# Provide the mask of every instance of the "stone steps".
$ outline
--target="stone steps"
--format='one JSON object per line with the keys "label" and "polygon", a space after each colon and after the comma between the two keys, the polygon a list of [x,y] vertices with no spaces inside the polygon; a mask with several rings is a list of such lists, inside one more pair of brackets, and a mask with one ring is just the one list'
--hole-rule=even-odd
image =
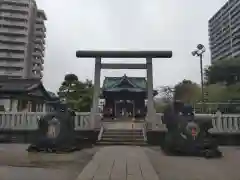
{"label": "stone steps", "polygon": [[101,140],[97,143],[100,145],[140,145],[146,145],[146,141],[145,143],[144,138],[142,131],[143,130],[137,129],[105,129],[102,135]]}
{"label": "stone steps", "polygon": [[122,144],[127,143],[131,143],[129,144],[133,143],[132,144],[138,143],[142,144],[140,143],[145,143],[143,139],[134,139],[136,140],[126,139],[125,140],[118,138],[120,139],[102,139],[101,142],[105,142],[110,143],[110,142],[113,143],[124,143]]}
{"label": "stone steps", "polygon": [[126,145],[131,146],[129,145],[136,146],[145,146],[149,145],[145,142],[110,142],[104,141],[100,141],[95,145],[101,145],[99,146],[104,145],[105,146],[110,145],[108,146],[115,145]]}
{"label": "stone steps", "polygon": [[104,135],[113,135],[114,137],[114,135],[129,136],[142,136],[143,135],[142,132],[132,132],[118,131],[114,132],[116,131],[112,131],[110,132],[106,131],[105,133],[104,131]]}
{"label": "stone steps", "polygon": [[13,136],[10,138],[10,142],[13,143],[17,143],[18,141],[17,137]]}
{"label": "stone steps", "polygon": [[[120,137],[124,139],[130,138],[133,139],[142,138],[143,136],[144,135],[132,134],[120,134],[121,136]],[[102,138],[118,138],[119,136],[119,134],[103,134]]]}

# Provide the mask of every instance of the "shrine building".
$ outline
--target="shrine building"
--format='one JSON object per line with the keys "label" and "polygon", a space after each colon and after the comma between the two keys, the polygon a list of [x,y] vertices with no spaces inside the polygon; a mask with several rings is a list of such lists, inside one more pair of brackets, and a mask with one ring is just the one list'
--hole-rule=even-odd
{"label": "shrine building", "polygon": [[[121,118],[126,117],[143,118],[146,116],[147,110],[145,103],[145,101],[147,98],[147,83],[146,78],[142,77],[129,77],[125,75],[121,77],[105,77],[102,88],[101,99],[104,99],[105,101],[103,109],[103,113],[104,117]],[[154,90],[153,96],[157,95],[157,91]]]}

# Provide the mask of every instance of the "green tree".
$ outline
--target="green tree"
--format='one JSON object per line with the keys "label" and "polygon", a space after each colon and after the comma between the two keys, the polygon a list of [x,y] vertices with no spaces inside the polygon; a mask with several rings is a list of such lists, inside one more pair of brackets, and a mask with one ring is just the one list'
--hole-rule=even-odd
{"label": "green tree", "polygon": [[162,86],[158,88],[158,93],[163,97],[161,98],[163,102],[167,103],[172,102],[174,95],[174,88],[173,88],[169,86]]}
{"label": "green tree", "polygon": [[226,90],[225,95],[227,100],[230,101],[238,100],[239,102],[240,98],[240,83],[235,83],[237,84],[233,84],[226,87]]}
{"label": "green tree", "polygon": [[234,83],[240,82],[240,58],[233,58],[229,59],[223,60],[218,61],[205,69],[205,79],[207,83],[208,84],[225,83],[223,84],[229,85],[236,84]]}
{"label": "green tree", "polygon": [[163,102],[161,103],[155,103],[155,108],[157,113],[163,113],[166,108],[168,107],[169,103],[165,103]]}
{"label": "green tree", "polygon": [[205,94],[206,96],[206,100],[209,102],[223,102],[227,101],[228,97],[227,96],[227,90],[225,85],[219,84],[213,84],[206,86],[204,89]]}
{"label": "green tree", "polygon": [[64,79],[59,89],[58,94],[61,100],[65,101],[71,108],[77,111],[80,111],[85,112],[90,111],[91,107],[92,100],[93,86],[92,81],[88,80],[87,80],[84,82],[79,81],[77,76],[74,74],[67,74]]}
{"label": "green tree", "polygon": [[183,81],[177,84],[174,88],[174,99],[176,100],[180,100],[186,103],[194,103],[200,99],[201,95],[201,90],[199,86],[195,83],[189,80],[183,80]]}

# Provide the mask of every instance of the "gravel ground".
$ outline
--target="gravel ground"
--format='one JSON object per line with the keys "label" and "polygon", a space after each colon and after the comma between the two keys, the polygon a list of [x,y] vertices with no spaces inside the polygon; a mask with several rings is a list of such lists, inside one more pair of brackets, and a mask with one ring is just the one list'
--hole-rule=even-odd
{"label": "gravel ground", "polygon": [[1,180],[43,180],[41,179],[48,180],[74,180],[92,158],[93,156],[99,148],[98,147],[89,149],[84,149],[80,151],[72,153],[64,154],[58,154],[36,153],[29,153],[25,150],[29,145],[13,144],[0,144],[0,174]]}
{"label": "gravel ground", "polygon": [[194,157],[184,157],[168,156],[164,155],[159,147],[153,147],[151,148],[145,148],[145,151],[154,167],[158,175],[160,180],[240,180],[240,173],[239,169],[240,165],[240,149],[236,147],[224,147],[220,148],[224,154],[224,157],[220,159],[209,159]]}

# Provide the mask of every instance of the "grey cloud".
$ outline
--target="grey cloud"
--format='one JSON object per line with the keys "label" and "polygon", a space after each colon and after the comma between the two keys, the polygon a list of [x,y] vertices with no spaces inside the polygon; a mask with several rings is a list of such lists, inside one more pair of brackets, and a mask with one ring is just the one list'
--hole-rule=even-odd
{"label": "grey cloud", "polygon": [[[82,81],[87,78],[93,79],[94,63],[93,59],[76,59],[75,55],[75,51],[79,49],[122,49],[139,50],[143,49],[152,50],[172,50],[174,55],[172,59],[154,59],[154,86],[167,85],[172,85],[180,81],[185,78],[198,82],[200,81],[199,62],[197,58],[191,56],[191,51],[195,48],[198,43],[203,43],[207,48],[207,52],[204,58],[204,65],[210,64],[210,56],[208,46],[208,20],[227,0],[204,0],[200,1],[190,0],[92,0],[50,0],[37,0],[38,6],[45,10],[48,18],[47,25],[47,45],[44,74],[44,83],[47,88],[53,91],[57,90],[65,74],[69,72],[76,73]],[[102,73],[102,79],[106,76],[119,76],[125,73],[130,76],[144,76],[146,72],[129,70],[113,71],[109,70]],[[136,60],[117,59],[118,62],[136,62]],[[111,60],[103,60],[108,62]]]}

